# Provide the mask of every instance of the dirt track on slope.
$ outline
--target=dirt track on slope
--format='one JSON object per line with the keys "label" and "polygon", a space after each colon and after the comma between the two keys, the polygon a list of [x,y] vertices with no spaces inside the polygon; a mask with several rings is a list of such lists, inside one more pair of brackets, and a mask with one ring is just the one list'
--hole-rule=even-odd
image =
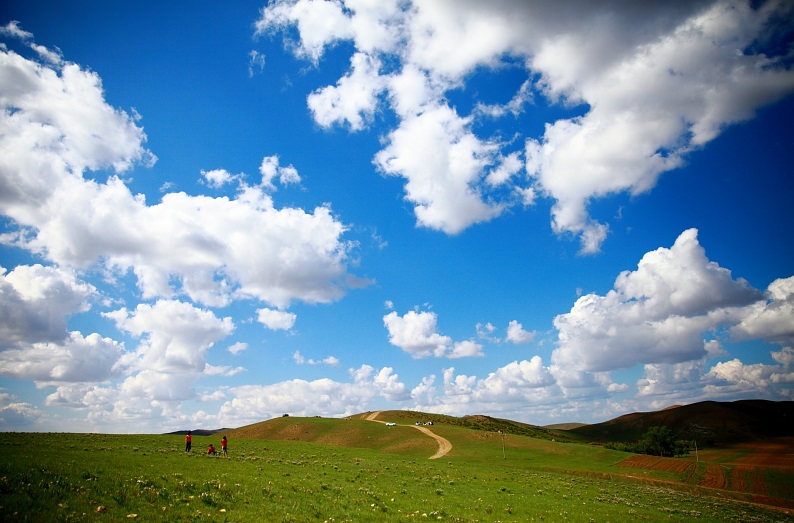
{"label": "dirt track on slope", "polygon": [[[450,441],[434,433],[429,429],[427,427],[415,425],[403,425],[406,426],[410,426],[433,438],[438,442],[439,448],[435,454],[429,457],[429,459],[436,459],[444,456],[452,449],[452,445]],[[365,418],[367,420],[385,424],[386,422],[376,419],[382,411],[376,411],[368,414]]]}

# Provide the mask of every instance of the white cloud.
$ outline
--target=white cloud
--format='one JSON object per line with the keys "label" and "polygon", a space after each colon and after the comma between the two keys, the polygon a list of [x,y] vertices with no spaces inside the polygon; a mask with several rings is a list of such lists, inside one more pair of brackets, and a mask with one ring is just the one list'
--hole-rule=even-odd
{"label": "white cloud", "polygon": [[[0,98],[5,112],[0,124],[0,210],[21,228],[2,237],[2,241],[30,250],[61,266],[86,267],[100,262],[119,275],[132,270],[145,299],[185,294],[192,300],[212,306],[226,305],[233,299],[253,297],[282,309],[295,300],[313,303],[332,301],[344,295],[347,275],[345,265],[350,244],[340,238],[347,228],[335,219],[327,206],[308,212],[294,208],[277,209],[262,188],[242,185],[235,199],[166,193],[159,204],[148,206],[143,195],[133,195],[121,179],[113,175],[104,182],[82,178],[85,171],[111,167],[119,172],[152,157],[142,146],[146,136],[130,116],[109,106],[104,100],[99,77],[69,62],[59,68],[31,61],[11,52],[0,52]],[[276,160],[273,173],[283,183],[297,183],[300,179],[293,166],[281,167]],[[204,174],[213,183],[222,184],[236,177],[221,169]]]}
{"label": "white cloud", "polygon": [[104,338],[95,333],[84,337],[80,332],[71,332],[66,339],[58,342],[40,342],[13,349],[0,352],[0,374],[15,378],[29,379],[40,383],[67,382],[94,382],[108,380],[116,375],[114,367],[123,353],[123,345],[109,338]]}
{"label": "white cloud", "polygon": [[313,381],[307,381],[298,379],[267,385],[247,385],[230,388],[227,392],[232,398],[221,406],[218,416],[223,424],[237,426],[287,414],[301,416],[323,415],[336,417],[350,415],[367,410],[368,403],[379,396],[393,401],[408,400],[408,391],[391,368],[386,367],[376,372],[373,367],[366,365],[350,371],[353,382],[337,382],[326,378]]}
{"label": "white cloud", "polygon": [[199,309],[188,303],[172,300],[159,300],[152,305],[140,303],[132,312],[125,308],[102,314],[115,322],[119,329],[141,339],[141,343],[134,353],[126,354],[119,363],[119,367],[128,372],[134,372],[139,370],[154,371],[169,375],[186,374],[200,374],[206,367],[205,354],[215,343],[229,335],[235,329],[231,317],[219,318],[211,311]]}
{"label": "white cloud", "polygon": [[515,320],[513,320],[508,323],[506,341],[516,344],[521,344],[528,343],[534,340],[536,332],[529,332],[524,329],[522,324]]}
{"label": "white cloud", "polygon": [[[346,39],[355,45],[350,69],[335,86],[322,87],[308,98],[316,119],[323,127],[346,120],[353,130],[361,128],[375,109],[380,76],[387,80],[388,102],[400,119],[375,161],[381,171],[406,178],[406,199],[414,204],[418,224],[452,234],[497,216],[503,207],[517,203],[532,204],[537,194],[553,198],[552,225],[555,232],[579,235],[584,253],[598,252],[610,229],[589,215],[589,202],[619,192],[642,193],[653,188],[661,174],[682,165],[687,155],[716,137],[726,126],[752,117],[757,108],[775,101],[794,90],[794,72],[759,45],[773,29],[770,21],[789,18],[792,6],[785,1],[772,1],[760,6],[729,0],[654,3],[641,5],[568,2],[565,8],[553,8],[542,3],[504,0],[486,3],[469,0],[440,0],[432,2],[390,2],[283,0],[269,3],[256,25],[258,34],[297,26],[299,39],[293,43],[296,54],[318,63],[326,48]],[[532,179],[509,195],[500,197],[482,190],[483,181],[496,187],[518,172],[516,153],[504,154],[510,161],[491,171],[489,157],[505,153],[498,142],[473,135],[470,117],[460,116],[447,103],[446,94],[463,86],[472,70],[496,68],[508,61],[513,67],[522,58],[528,79],[509,103],[486,105],[475,101],[471,118],[497,118],[520,114],[524,104],[542,94],[549,102],[582,107],[579,116],[547,122],[541,137],[524,131],[526,170]],[[368,65],[363,75],[362,64],[390,64],[386,68]]]}
{"label": "white cloud", "polygon": [[[124,308],[103,314],[115,322],[119,329],[141,339],[135,351],[124,354],[114,367],[129,376],[118,386],[119,397],[114,408],[124,411],[141,402],[178,402],[195,397],[194,384],[204,375],[229,375],[243,370],[224,367],[212,367],[206,363],[206,354],[215,343],[229,335],[235,329],[231,318],[219,318],[211,311],[199,309],[188,303],[171,300],[159,300],[152,305],[140,303],[132,312]],[[154,405],[159,409],[164,405]]]}
{"label": "white cloud", "polygon": [[45,416],[42,411],[29,403],[16,401],[15,397],[9,394],[4,393],[0,393],[0,428],[5,431],[29,428]]}
{"label": "white cloud", "polygon": [[339,359],[333,356],[329,356],[320,360],[315,360],[311,358],[307,359],[299,352],[301,351],[295,351],[293,354],[293,359],[297,365],[302,365],[306,364],[311,365],[322,365],[336,366],[340,364]]}
{"label": "white cloud", "polygon": [[761,393],[770,386],[771,378],[777,367],[763,364],[745,364],[738,359],[734,359],[729,361],[717,363],[709,372],[710,376],[722,381],[728,382],[744,391],[751,392]]}
{"label": "white cloud", "polygon": [[314,116],[315,121],[320,125],[327,128],[336,123],[347,123],[352,131],[357,131],[363,129],[368,121],[372,119],[378,103],[378,95],[385,87],[385,82],[378,74],[379,62],[370,56],[362,53],[355,53],[351,59],[351,71],[339,80],[336,86],[327,86],[317,90],[308,96],[307,103]]}
{"label": "white cloud", "polygon": [[87,169],[111,168],[120,173],[139,161],[151,161],[153,157],[143,146],[145,135],[128,114],[111,107],[104,101],[100,77],[72,63],[66,63],[59,67],[38,64],[11,51],[0,50],[0,103],[4,112],[0,125],[0,205],[2,212],[25,226],[44,220],[48,209],[43,205],[49,196],[68,187]]}
{"label": "white cloud", "polygon": [[773,351],[771,354],[772,358],[777,362],[782,365],[787,369],[794,366],[794,348],[790,347],[785,347],[781,350],[776,352]]}
{"label": "white cloud", "polygon": [[262,177],[261,186],[267,190],[276,190],[273,181],[277,176],[280,183],[284,185],[295,183],[300,183],[301,179],[295,167],[291,165],[284,167],[280,166],[280,160],[278,155],[274,155],[264,157],[260,165],[259,170]]}
{"label": "white cloud", "polygon": [[264,54],[259,52],[256,50],[250,50],[249,53],[249,57],[248,74],[249,78],[253,77],[256,74],[254,73],[263,71],[265,66],[266,58]]}
{"label": "white cloud", "polygon": [[399,316],[396,310],[382,317],[389,334],[389,342],[417,359],[431,356],[435,357],[458,358],[476,356],[482,356],[482,346],[472,341],[454,342],[449,336],[445,336],[436,332],[437,317],[435,313],[427,311],[410,311],[403,316]]}
{"label": "white cloud", "polygon": [[293,313],[265,308],[257,309],[257,320],[271,330],[289,330],[294,326],[297,316]]}
{"label": "white cloud", "polygon": [[529,405],[548,404],[558,404],[564,401],[563,392],[556,386],[555,381],[548,368],[544,366],[539,356],[534,356],[529,360],[515,361],[497,369],[484,378],[455,374],[455,368],[443,369],[443,386],[441,395],[434,385],[434,377],[424,379],[421,385],[412,391],[412,396],[417,402],[416,409],[455,415],[468,415],[479,412],[502,413],[511,413],[515,419],[527,419],[526,411]]}
{"label": "white cloud", "polygon": [[558,332],[558,346],[552,354],[552,361],[557,366],[571,370],[602,371],[631,367],[636,364],[677,363],[699,359],[705,354],[703,334],[733,319],[733,308],[755,302],[760,294],[743,279],[732,279],[730,271],[707,259],[697,239],[697,230],[691,229],[682,233],[670,249],[662,248],[646,254],[639,263],[636,272],[625,271],[616,278],[614,288],[604,296],[589,294],[578,299],[569,313],[558,315],[553,322]]}
{"label": "white cloud", "polygon": [[4,36],[8,36],[24,40],[33,39],[33,34],[20,28],[19,21],[13,20],[15,21],[11,21],[4,26],[0,27],[0,35]]}
{"label": "white cloud", "polygon": [[248,349],[248,344],[244,342],[237,342],[233,344],[227,349],[231,354],[236,355],[241,353]]}
{"label": "white cloud", "polygon": [[769,341],[779,343],[794,343],[794,276],[775,280],[768,287],[765,300],[761,300],[743,309],[741,322],[731,328],[731,336],[738,340],[743,340],[760,338]]}
{"label": "white cloud", "polygon": [[300,35],[300,43],[294,48],[297,54],[317,62],[323,53],[325,46],[353,35],[350,21],[343,12],[343,3],[337,0],[327,1],[303,0],[285,2],[275,2],[262,9],[261,17],[256,23],[256,34],[261,34],[296,21]]}
{"label": "white cloud", "polygon": [[35,342],[62,342],[67,336],[66,317],[89,310],[89,300],[97,295],[96,288],[79,280],[73,271],[37,264],[32,266],[20,265],[7,274],[5,269],[0,266],[0,341],[0,347],[5,348],[16,345]]}
{"label": "white cloud", "polygon": [[244,178],[243,174],[234,175],[223,169],[213,169],[215,170],[206,171],[202,170],[201,174],[206,184],[212,188],[219,188],[228,183]]}
{"label": "white cloud", "polygon": [[680,398],[686,399],[697,398],[702,394],[703,378],[705,372],[705,360],[701,359],[673,364],[644,364],[644,373],[642,378],[636,382],[639,397],[661,397],[668,398],[668,406]]}
{"label": "white cloud", "polygon": [[388,175],[398,175],[406,178],[406,199],[413,203],[418,225],[443,231],[449,234],[457,234],[472,224],[490,220],[501,212],[501,206],[488,204],[482,200],[477,185],[484,169],[493,162],[494,145],[480,140],[468,129],[470,122],[445,105],[438,105],[418,115],[404,118],[397,129],[389,133],[388,146],[376,155],[375,162],[379,169]]}

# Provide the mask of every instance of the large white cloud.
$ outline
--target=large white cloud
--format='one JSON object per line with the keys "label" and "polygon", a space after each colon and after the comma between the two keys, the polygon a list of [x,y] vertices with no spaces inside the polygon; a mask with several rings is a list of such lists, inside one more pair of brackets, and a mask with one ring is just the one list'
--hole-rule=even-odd
{"label": "large white cloud", "polygon": [[85,336],[78,332],[71,332],[66,339],[59,342],[40,342],[16,349],[12,349],[0,352],[0,374],[15,378],[28,379],[43,383],[64,382],[101,382],[117,375],[114,368],[123,353],[123,345],[109,338],[104,338],[95,333]]}
{"label": "large white cloud", "polygon": [[414,358],[437,357],[456,358],[476,356],[482,356],[482,346],[470,340],[454,342],[451,337],[439,334],[437,330],[437,314],[427,311],[410,311],[400,317],[396,311],[393,311],[383,317],[384,324],[389,334],[390,343],[400,348]]}
{"label": "large white cloud", "polygon": [[412,391],[412,397],[416,403],[415,409],[422,411],[438,412],[458,416],[476,413],[503,413],[519,420],[527,420],[531,417],[528,411],[540,405],[551,405],[558,406],[566,401],[563,390],[557,386],[549,368],[543,365],[542,359],[538,356],[534,356],[529,360],[515,361],[497,369],[483,378],[455,373],[455,368],[448,368],[443,370],[443,381],[440,390],[435,386],[435,376],[428,377]]}
{"label": "large white cloud", "polygon": [[765,300],[761,300],[747,307],[742,313],[742,320],[730,330],[734,339],[741,340],[759,338],[778,343],[794,343],[794,276],[775,280],[768,287]]}
{"label": "large white cloud", "polygon": [[152,305],[140,304],[132,311],[123,308],[103,315],[114,321],[119,329],[141,339],[141,343],[134,353],[126,354],[117,365],[126,372],[145,371],[154,371],[170,375],[186,374],[197,375],[206,370],[206,353],[215,343],[229,335],[235,329],[231,317],[219,318],[211,311],[197,308],[189,303],[173,300],[159,300]]}
{"label": "large white cloud", "polygon": [[367,364],[359,368],[350,370],[352,382],[340,382],[325,378],[312,381],[296,379],[268,385],[247,385],[230,388],[228,392],[233,398],[222,405],[217,416],[223,423],[246,424],[287,414],[302,416],[324,415],[329,416],[345,416],[368,410],[367,406],[376,398],[382,397],[392,401],[408,400],[408,390],[391,368],[385,367],[376,372],[374,368]]}
{"label": "large white cloud", "polygon": [[[258,34],[296,26],[299,40],[292,42],[296,54],[318,63],[326,48],[344,39],[356,45],[350,71],[335,86],[321,87],[307,99],[319,124],[347,121],[353,131],[361,128],[375,110],[376,94],[386,85],[388,102],[400,119],[375,161],[382,171],[406,178],[406,198],[414,204],[418,224],[452,234],[498,215],[504,206],[533,202],[537,193],[553,198],[552,227],[557,232],[579,235],[583,252],[597,252],[610,228],[589,216],[589,201],[622,191],[638,194],[652,189],[661,174],[682,165],[687,154],[716,137],[725,126],[752,117],[756,109],[794,91],[794,72],[772,52],[777,21],[791,18],[792,3],[780,0],[753,7],[750,2],[731,0],[625,3],[570,1],[552,6],[540,2],[453,0],[394,2],[279,0],[264,8],[256,27]],[[475,110],[470,116],[457,114],[446,97],[450,91],[464,86],[471,72],[518,60],[524,63],[528,80],[535,80],[533,91],[550,102],[582,106],[579,116],[547,122],[542,136],[524,132],[526,172],[530,179],[516,184],[515,192],[494,194],[482,183],[504,168],[493,165],[493,156],[516,159],[516,151],[504,151],[498,140],[474,135],[471,117],[503,117],[507,112]],[[528,100],[525,82],[515,100]]]}
{"label": "large white cloud", "polygon": [[84,178],[90,170],[111,169],[119,174],[137,163],[151,161],[153,157],[143,146],[145,135],[132,117],[106,104],[99,76],[72,63],[42,64],[2,48],[0,52],[0,103],[3,111],[0,121],[0,212],[14,220],[19,229],[0,238],[3,242],[26,248],[61,266],[88,267],[100,262],[118,274],[132,271],[145,298],[170,297],[182,292],[200,303],[216,306],[228,304],[232,299],[252,297],[282,308],[297,300],[313,303],[328,302],[341,297],[352,280],[344,267],[351,244],[340,239],[346,229],[325,205],[308,212],[298,208],[276,209],[267,191],[273,189],[272,178],[277,174],[282,183],[297,183],[300,178],[293,166],[279,167],[277,156],[264,159],[262,185],[245,186],[242,174],[232,175],[222,168],[201,173],[212,187],[237,180],[240,188],[236,198],[193,196],[182,193],[167,193],[158,204],[149,205],[143,195],[133,195],[123,180],[114,174],[104,181]]}
{"label": "large white cloud", "polygon": [[6,270],[0,266],[0,341],[0,348],[26,343],[43,342],[58,342],[64,340],[67,336],[66,320],[68,316],[88,310],[90,299],[96,296],[97,292],[95,287],[79,280],[73,271],[37,264],[31,266],[21,264],[6,274]]}
{"label": "large white cloud", "polygon": [[553,322],[558,332],[558,345],[551,359],[556,367],[581,371],[605,371],[630,367],[636,364],[675,363],[698,359],[705,355],[703,335],[723,323],[735,320],[735,308],[754,303],[761,295],[741,278],[734,280],[728,270],[708,260],[697,238],[697,230],[691,229],[682,233],[671,248],[661,248],[646,254],[639,263],[636,271],[625,271],[618,276],[613,289],[603,296],[588,294],[578,299],[569,313],[558,315]]}

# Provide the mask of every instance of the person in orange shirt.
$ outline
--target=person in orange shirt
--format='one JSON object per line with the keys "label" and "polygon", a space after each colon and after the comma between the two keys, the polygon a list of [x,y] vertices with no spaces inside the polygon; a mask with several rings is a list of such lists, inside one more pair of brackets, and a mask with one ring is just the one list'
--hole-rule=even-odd
{"label": "person in orange shirt", "polygon": [[217,454],[213,445],[211,443],[208,448],[207,454],[209,455],[213,455]]}
{"label": "person in orange shirt", "polygon": [[191,431],[188,431],[187,435],[185,437],[185,449],[186,453],[191,451],[192,443],[192,438]]}
{"label": "person in orange shirt", "polygon": [[227,439],[225,435],[224,435],[222,439],[221,446],[222,444],[222,454],[224,457],[228,457],[227,452]]}

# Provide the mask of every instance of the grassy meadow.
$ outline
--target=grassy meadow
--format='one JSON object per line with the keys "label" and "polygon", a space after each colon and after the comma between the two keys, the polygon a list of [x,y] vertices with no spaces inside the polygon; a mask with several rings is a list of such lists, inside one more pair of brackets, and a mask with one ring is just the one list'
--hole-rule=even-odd
{"label": "grassy meadow", "polygon": [[[197,521],[338,522],[352,521],[544,522],[704,521],[792,522],[792,512],[731,498],[728,491],[716,495],[684,484],[676,486],[670,472],[647,470],[637,478],[628,478],[624,469],[614,466],[631,455],[598,447],[512,435],[500,434],[435,424],[432,431],[452,441],[453,451],[438,460],[426,459],[435,449],[435,442],[410,426],[389,427],[368,421],[295,418],[279,422],[280,439],[247,439],[230,430],[229,459],[203,454],[211,441],[218,448],[221,436],[194,436],[192,454],[184,453],[184,437],[171,435],[137,435],[0,433],[0,521]],[[306,442],[312,438],[325,442]]]}

